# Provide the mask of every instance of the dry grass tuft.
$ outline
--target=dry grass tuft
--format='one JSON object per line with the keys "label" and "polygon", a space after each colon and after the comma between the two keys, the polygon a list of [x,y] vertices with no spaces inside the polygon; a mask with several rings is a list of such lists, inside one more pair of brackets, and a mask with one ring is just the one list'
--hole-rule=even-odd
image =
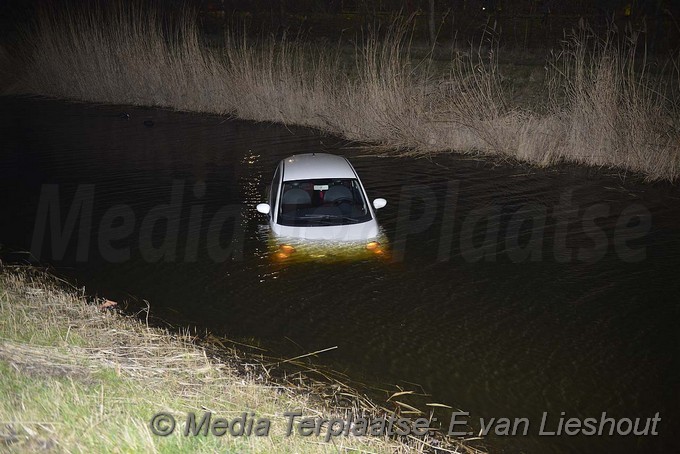
{"label": "dry grass tuft", "polygon": [[299,41],[268,39],[252,42],[242,34],[227,34],[223,48],[209,48],[201,44],[199,31],[191,13],[174,20],[145,7],[120,6],[104,9],[89,9],[40,15],[28,41],[27,60],[16,93],[30,93],[84,101],[159,106],[192,111],[225,114],[244,119],[302,125],[406,154],[420,155],[446,151],[478,153],[516,159],[544,166],[566,161],[597,166],[615,167],[641,173],[649,179],[676,180],[680,169],[679,80],[678,66],[671,67],[671,77],[649,77],[646,61],[636,54],[637,42],[632,33],[622,39],[611,35],[600,41],[582,27],[565,40],[564,48],[549,61],[551,72],[547,89],[551,93],[544,106],[531,110],[510,106],[498,71],[497,46],[491,44],[488,51],[453,54],[444,73],[435,69],[429,56],[419,62],[410,58],[407,28],[395,26],[381,40],[370,34],[356,47],[354,60],[348,65],[342,58],[342,50],[319,49]]}

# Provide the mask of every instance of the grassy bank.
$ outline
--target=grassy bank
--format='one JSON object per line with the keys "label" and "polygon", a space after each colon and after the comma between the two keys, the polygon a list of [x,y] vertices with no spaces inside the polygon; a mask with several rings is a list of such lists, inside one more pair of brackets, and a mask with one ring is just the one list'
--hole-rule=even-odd
{"label": "grassy bank", "polygon": [[680,171],[680,118],[677,111],[680,88],[677,66],[664,76],[650,75],[647,62],[637,54],[635,36],[596,38],[584,26],[547,60],[548,73],[541,87],[544,101],[532,108],[513,103],[494,48],[477,53],[453,52],[444,65],[429,58],[411,59],[407,29],[396,28],[379,39],[364,37],[349,60],[341,47],[323,47],[282,39],[263,39],[255,43],[239,35],[227,35],[223,46],[208,48],[202,44],[196,22],[188,14],[175,23],[145,9],[133,8],[41,14],[24,47],[9,49],[18,69],[9,93],[30,93],[83,101],[172,107],[181,110],[223,114],[245,119],[308,126],[353,140],[375,144],[380,151],[391,150],[419,155],[451,151],[487,154],[547,166],[563,161],[641,172],[649,179],[676,180]]}
{"label": "grassy bank", "polygon": [[[87,303],[80,292],[67,289],[54,278],[35,270],[0,268],[0,443],[14,451],[31,452],[44,449],[71,452],[399,452],[429,452],[425,444],[434,442],[430,437],[393,439],[377,436],[338,437],[327,443],[320,437],[286,436],[285,411],[302,411],[306,417],[342,415],[338,408],[323,407],[305,386],[277,385],[257,377],[237,373],[234,367],[210,357],[188,337],[148,327],[140,321]],[[187,412],[201,414],[205,411],[230,420],[252,411],[256,417],[271,420],[270,436],[184,436],[179,433]],[[165,412],[176,417],[178,428],[173,435],[163,437],[152,434],[149,425],[150,418],[157,412]],[[377,407],[355,408],[375,414]]]}

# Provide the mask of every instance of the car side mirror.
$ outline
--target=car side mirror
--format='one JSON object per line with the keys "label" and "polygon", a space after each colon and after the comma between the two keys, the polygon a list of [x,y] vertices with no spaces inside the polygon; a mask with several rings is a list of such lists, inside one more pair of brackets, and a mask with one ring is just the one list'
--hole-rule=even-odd
{"label": "car side mirror", "polygon": [[257,205],[256,208],[259,213],[265,214],[269,214],[271,209],[269,204],[265,203],[261,203]]}
{"label": "car side mirror", "polygon": [[377,198],[373,200],[373,205],[375,209],[380,209],[386,206],[387,205],[387,201],[383,198]]}

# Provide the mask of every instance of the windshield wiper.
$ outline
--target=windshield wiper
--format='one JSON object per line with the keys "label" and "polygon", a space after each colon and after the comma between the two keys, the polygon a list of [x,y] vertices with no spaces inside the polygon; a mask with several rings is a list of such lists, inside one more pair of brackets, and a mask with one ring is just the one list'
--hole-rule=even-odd
{"label": "windshield wiper", "polygon": [[332,220],[341,219],[347,221],[355,222],[359,222],[361,220],[359,219],[348,216],[329,214],[308,214],[303,217],[303,219],[326,220]]}

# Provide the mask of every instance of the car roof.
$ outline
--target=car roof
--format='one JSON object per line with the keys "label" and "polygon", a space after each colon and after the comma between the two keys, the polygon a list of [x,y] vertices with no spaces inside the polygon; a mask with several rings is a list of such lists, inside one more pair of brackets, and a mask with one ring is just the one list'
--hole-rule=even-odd
{"label": "car roof", "polygon": [[311,179],[326,178],[356,178],[356,174],[346,158],[340,156],[324,153],[308,153],[290,156],[282,160],[283,168],[283,180],[286,181]]}

